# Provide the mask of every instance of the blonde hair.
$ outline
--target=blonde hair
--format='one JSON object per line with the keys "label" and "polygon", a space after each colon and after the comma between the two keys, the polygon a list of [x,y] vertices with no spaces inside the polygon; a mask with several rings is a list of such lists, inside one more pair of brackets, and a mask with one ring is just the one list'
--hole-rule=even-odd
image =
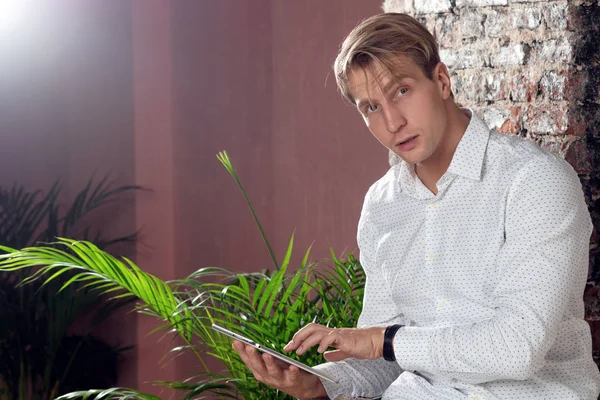
{"label": "blonde hair", "polygon": [[394,70],[398,62],[398,56],[402,55],[409,58],[420,67],[427,78],[432,79],[432,73],[435,67],[440,61],[438,46],[434,37],[423,25],[409,15],[398,13],[383,13],[366,19],[353,29],[343,42],[341,46],[333,67],[338,88],[344,97],[351,102],[355,102],[348,88],[348,74],[353,67],[363,69],[378,63],[394,77]]}

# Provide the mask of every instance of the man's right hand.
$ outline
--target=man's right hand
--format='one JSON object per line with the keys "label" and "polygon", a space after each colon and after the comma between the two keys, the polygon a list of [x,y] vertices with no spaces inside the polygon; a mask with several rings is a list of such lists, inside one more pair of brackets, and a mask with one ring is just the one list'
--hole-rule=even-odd
{"label": "man's right hand", "polygon": [[242,360],[251,371],[257,380],[297,398],[304,399],[327,398],[326,392],[320,380],[317,376],[301,370],[297,367],[276,359],[268,354],[261,354],[253,347],[236,340],[232,346],[238,353]]}

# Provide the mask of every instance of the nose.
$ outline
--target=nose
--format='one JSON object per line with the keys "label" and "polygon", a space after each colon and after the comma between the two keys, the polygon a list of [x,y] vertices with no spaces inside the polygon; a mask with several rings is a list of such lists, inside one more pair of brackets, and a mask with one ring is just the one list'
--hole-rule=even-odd
{"label": "nose", "polygon": [[390,104],[386,104],[383,108],[383,112],[387,128],[390,133],[395,133],[401,129],[402,127],[406,125],[406,120],[401,111],[397,109],[397,108]]}

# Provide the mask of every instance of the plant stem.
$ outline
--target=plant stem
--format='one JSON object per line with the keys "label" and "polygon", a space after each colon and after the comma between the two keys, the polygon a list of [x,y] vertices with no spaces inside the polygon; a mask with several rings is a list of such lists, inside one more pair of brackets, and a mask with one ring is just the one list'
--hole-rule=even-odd
{"label": "plant stem", "polygon": [[275,268],[279,270],[279,265],[276,259],[275,254],[267,238],[263,228],[252,205],[242,184],[238,177],[237,173],[234,168],[228,156],[227,152],[223,151],[223,152],[218,153],[217,157],[219,160],[233,177],[241,191],[244,198],[251,212],[260,232],[264,242],[265,242],[266,246]]}

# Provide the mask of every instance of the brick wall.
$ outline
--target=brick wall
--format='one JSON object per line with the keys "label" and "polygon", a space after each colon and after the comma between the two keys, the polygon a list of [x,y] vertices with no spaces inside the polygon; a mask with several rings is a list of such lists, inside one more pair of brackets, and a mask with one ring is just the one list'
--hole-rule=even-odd
{"label": "brick wall", "polygon": [[[586,317],[592,327],[595,359],[600,360],[600,185],[600,1],[566,0],[555,1],[533,0],[384,0],[384,11],[404,12],[415,16],[433,32],[440,44],[440,56],[452,72],[454,91],[458,103],[471,108],[493,128],[507,134],[516,134],[527,138],[568,160],[580,175],[595,228],[590,245],[590,272],[585,295]],[[391,155],[390,163],[396,162]]]}

